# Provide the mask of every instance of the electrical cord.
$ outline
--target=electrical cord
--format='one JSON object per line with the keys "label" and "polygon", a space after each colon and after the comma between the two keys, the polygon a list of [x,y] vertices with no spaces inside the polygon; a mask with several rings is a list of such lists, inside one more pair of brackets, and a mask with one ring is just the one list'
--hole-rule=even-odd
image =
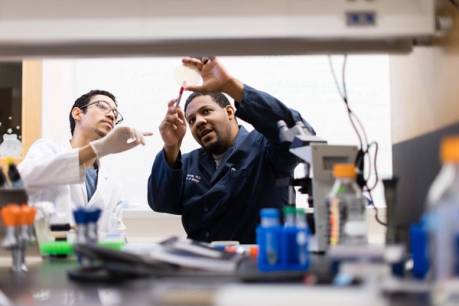
{"label": "electrical cord", "polygon": [[[345,104],[349,119],[352,126],[355,132],[359,142],[359,147],[363,149],[363,145],[362,138],[352,118],[352,111],[349,106],[348,104],[347,93],[346,84],[344,80],[343,83],[343,92],[341,91],[335,71],[331,58],[331,56],[328,56],[329,63],[335,85],[338,91],[338,92]],[[345,56],[343,63],[342,75],[345,76],[346,66],[347,60],[347,56]]]}
{"label": "electrical cord", "polygon": [[383,226],[387,226],[387,220],[386,222],[382,221],[379,217],[379,211],[374,202],[371,191],[369,191],[368,189],[366,190],[370,199],[370,203],[372,206],[375,212],[375,214],[374,216],[377,223]]}
{"label": "electrical cord", "polygon": [[[379,181],[379,177],[377,167],[377,159],[379,147],[379,145],[378,143],[374,141],[369,145],[368,150],[372,147],[370,146],[375,146],[374,158],[373,167],[374,172],[375,180],[374,184],[369,188],[371,192],[372,191],[376,188],[377,184]],[[371,163],[370,166],[371,168]],[[369,153],[368,155],[370,155]]]}
{"label": "electrical cord", "polygon": [[[383,222],[379,217],[379,211],[375,204],[372,196],[372,192],[376,187],[379,181],[379,177],[377,169],[377,158],[379,147],[378,143],[375,141],[369,143],[366,131],[362,123],[355,113],[352,110],[350,106],[347,91],[346,78],[347,54],[345,54],[343,61],[341,74],[342,76],[342,89],[340,88],[330,54],[328,57],[330,67],[333,79],[339,94],[344,102],[348,115],[348,117],[358,139],[359,145],[359,149],[355,163],[360,172],[357,178],[357,183],[360,185],[364,192],[368,193],[371,205],[375,211],[375,219],[380,225],[387,226],[387,222]],[[365,177],[364,168],[364,162],[366,157],[368,160],[368,176]],[[370,187],[368,183],[372,175],[372,170],[374,170],[374,182]],[[373,158],[373,163],[372,161],[370,149],[374,146],[375,148]]]}

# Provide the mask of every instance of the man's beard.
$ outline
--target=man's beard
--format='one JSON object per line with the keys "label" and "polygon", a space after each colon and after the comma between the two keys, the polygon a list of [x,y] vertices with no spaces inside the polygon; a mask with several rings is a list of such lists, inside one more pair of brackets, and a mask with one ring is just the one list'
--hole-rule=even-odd
{"label": "man's beard", "polygon": [[208,152],[212,154],[216,154],[216,155],[224,153],[228,148],[227,147],[218,135],[217,136],[217,140],[213,142],[206,145],[201,144],[204,149]]}

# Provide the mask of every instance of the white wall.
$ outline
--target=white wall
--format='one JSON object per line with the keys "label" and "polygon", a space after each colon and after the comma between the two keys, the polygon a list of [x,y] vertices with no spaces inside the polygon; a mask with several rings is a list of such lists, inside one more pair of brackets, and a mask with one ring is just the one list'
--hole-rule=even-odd
{"label": "white wall", "polygon": [[[131,208],[149,209],[146,200],[146,183],[155,155],[161,148],[162,144],[158,129],[166,108],[167,102],[178,95],[178,86],[174,80],[174,71],[180,64],[180,58],[132,58],[128,59],[88,59],[66,60],[45,60],[43,64],[44,83],[43,98],[43,136],[62,141],[70,137],[68,115],[75,98],[92,89],[104,89],[113,92],[119,102],[119,109],[125,118],[124,124],[144,130],[154,131],[155,135],[148,139],[147,145],[119,155],[105,158],[111,172],[119,178],[131,203]],[[277,97],[289,106],[300,111],[305,119],[315,128],[318,134],[333,144],[357,144],[357,139],[349,123],[343,103],[340,99],[333,81],[326,56],[276,56],[272,57],[223,57],[221,60],[232,74],[249,85],[268,92]],[[350,103],[366,128],[370,140],[377,140],[380,144],[378,167],[381,176],[387,176],[392,174],[391,166],[389,68],[387,56],[373,55],[371,56],[351,56],[348,61],[347,85],[350,99]],[[185,152],[198,146],[188,133],[183,143]],[[382,191],[378,188],[374,198],[379,206],[383,204]],[[341,60],[339,57],[333,59],[338,72],[341,67]]]}

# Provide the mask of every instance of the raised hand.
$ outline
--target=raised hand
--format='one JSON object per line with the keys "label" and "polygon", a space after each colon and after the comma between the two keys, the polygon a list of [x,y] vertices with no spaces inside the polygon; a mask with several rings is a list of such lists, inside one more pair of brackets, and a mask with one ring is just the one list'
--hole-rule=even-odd
{"label": "raised hand", "polygon": [[164,149],[165,149],[168,161],[174,163],[180,149],[181,144],[186,132],[186,123],[184,114],[180,107],[176,106],[176,99],[169,101],[167,112],[164,118],[159,127],[160,133],[164,143]]}
{"label": "raised hand", "polygon": [[243,84],[230,75],[217,58],[203,58],[201,59],[188,57],[181,60],[183,64],[194,68],[200,71],[203,80],[203,84],[198,86],[191,86],[191,85],[184,87],[188,90],[202,93],[217,92],[224,92],[233,97],[237,101],[241,101],[243,94]]}

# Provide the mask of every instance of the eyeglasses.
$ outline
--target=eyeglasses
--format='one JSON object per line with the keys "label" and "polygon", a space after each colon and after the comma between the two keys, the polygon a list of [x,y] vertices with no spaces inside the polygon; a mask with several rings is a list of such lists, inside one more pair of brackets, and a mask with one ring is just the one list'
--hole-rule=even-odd
{"label": "eyeglasses", "polygon": [[94,105],[99,109],[104,112],[105,115],[108,115],[111,111],[115,117],[115,125],[116,125],[122,122],[124,118],[121,114],[116,108],[112,108],[110,104],[108,102],[101,100],[97,100],[99,101],[94,101],[84,106],[80,107],[80,109],[87,108],[92,105]]}

